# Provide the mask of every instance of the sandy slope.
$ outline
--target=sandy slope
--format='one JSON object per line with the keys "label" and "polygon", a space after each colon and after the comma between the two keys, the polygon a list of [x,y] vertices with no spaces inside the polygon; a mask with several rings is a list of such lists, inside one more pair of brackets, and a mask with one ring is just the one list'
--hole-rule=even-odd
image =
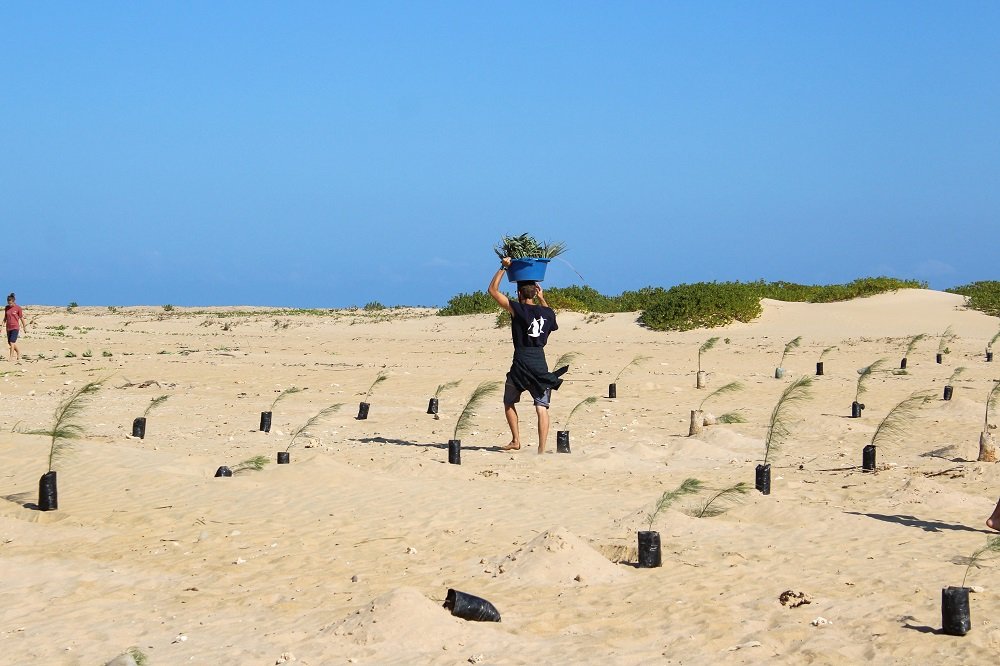
{"label": "sandy slope", "polygon": [[[960,584],[965,568],[951,562],[985,542],[984,519],[1000,493],[1000,466],[974,462],[987,389],[1000,367],[983,362],[983,346],[998,328],[998,320],[962,308],[960,296],[912,290],[845,303],[818,305],[766,301],[758,322],[672,335],[643,330],[631,314],[598,316],[564,313],[548,356],[574,350],[582,355],[555,400],[551,439],[573,405],[589,395],[604,396],[614,375],[637,354],[652,358],[619,378],[617,400],[603,398],[573,418],[571,455],[533,453],[531,409],[521,413],[527,447],[514,455],[494,450],[507,437],[499,407],[481,410],[472,433],[464,433],[461,467],[446,464],[457,409],[478,381],[501,378],[509,362],[509,336],[485,316],[442,318],[424,309],[319,316],[252,309],[83,309],[25,308],[33,325],[21,345],[30,361],[0,368],[0,444],[5,462],[0,477],[0,663],[96,664],[136,645],[156,664],[275,664],[284,654],[303,664],[624,663],[995,663],[1000,657],[1000,600],[996,569],[973,570],[973,631],[963,639],[940,635],[940,587]],[[799,410],[790,442],[775,460],[772,495],[748,494],[744,503],[715,518],[693,518],[678,506],[657,517],[665,566],[647,571],[608,559],[617,553],[634,562],[636,534],[659,495],[692,475],[715,488],[753,479],[767,419],[779,393],[795,377],[813,373],[821,350],[831,346],[810,402]],[[58,462],[60,509],[44,513],[33,509],[49,446],[44,438],[15,431],[48,426],[57,402],[95,377],[108,379],[82,420],[89,434]],[[909,374],[874,377],[861,420],[848,419],[858,369],[883,356],[897,366],[908,334],[941,332],[950,324],[959,335],[941,366],[934,362],[937,340],[924,341],[909,360]],[[699,438],[687,438],[688,414],[708,392],[694,389],[695,350],[710,334],[726,338],[703,358],[711,389],[739,379],[745,391],[709,402],[709,411],[744,410],[748,423],[711,426]],[[902,442],[879,450],[879,474],[860,474],[861,451],[881,418],[900,399],[921,388],[936,394]],[[323,407],[340,402],[343,410],[291,450],[293,463],[216,480],[215,468],[287,447],[290,433]],[[449,587],[488,598],[504,616],[500,624],[466,623],[440,608]],[[270,434],[257,432],[259,416],[279,391],[292,385],[308,389],[278,404]],[[161,393],[171,398],[149,417],[145,440],[131,439],[131,420]],[[391,377],[374,389],[368,421],[353,419],[367,386],[384,367]],[[442,395],[440,421],[423,413],[436,386],[454,378],[463,383]],[[783,343],[799,334],[805,341],[785,360],[786,379],[772,377]],[[958,366],[967,366],[950,403],[938,399],[946,378]],[[813,602],[792,610],[777,601],[783,590],[804,591]]]}

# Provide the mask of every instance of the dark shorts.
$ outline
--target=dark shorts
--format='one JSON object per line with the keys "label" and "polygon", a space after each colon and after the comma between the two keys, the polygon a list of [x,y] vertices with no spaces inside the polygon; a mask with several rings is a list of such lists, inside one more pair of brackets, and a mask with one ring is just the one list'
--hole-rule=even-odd
{"label": "dark shorts", "polygon": [[[513,405],[519,402],[521,397],[522,391],[518,391],[516,387],[510,382],[506,382],[504,390],[503,403],[507,406]],[[529,394],[532,395],[534,405],[549,408],[551,400],[551,389],[546,389],[541,395],[535,396],[529,389]]]}
{"label": "dark shorts", "polygon": [[13,329],[7,331],[7,335],[8,343],[11,344],[15,343],[17,340],[19,332],[19,329]]}

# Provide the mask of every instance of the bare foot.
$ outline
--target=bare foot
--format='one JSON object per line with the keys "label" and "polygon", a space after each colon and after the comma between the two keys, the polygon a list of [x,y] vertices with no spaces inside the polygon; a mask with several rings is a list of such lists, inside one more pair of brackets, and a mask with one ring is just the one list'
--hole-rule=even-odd
{"label": "bare foot", "polygon": [[986,520],[986,525],[992,529],[1000,531],[1000,502],[999,500],[991,516]]}
{"label": "bare foot", "polygon": [[512,441],[507,445],[499,448],[501,451],[505,451],[520,450],[520,444]]}

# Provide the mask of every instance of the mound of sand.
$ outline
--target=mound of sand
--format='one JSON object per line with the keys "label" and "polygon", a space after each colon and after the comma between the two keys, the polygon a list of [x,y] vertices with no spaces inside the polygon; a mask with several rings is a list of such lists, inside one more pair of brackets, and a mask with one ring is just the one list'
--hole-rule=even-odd
{"label": "mound of sand", "polygon": [[366,606],[345,619],[323,628],[321,632],[345,638],[360,645],[370,645],[380,643],[391,643],[410,652],[434,652],[467,642],[472,634],[482,631],[496,631],[495,627],[469,622],[451,615],[441,604],[431,600],[414,588],[404,587],[395,589],[374,599]]}
{"label": "mound of sand", "polygon": [[627,571],[611,562],[603,555],[583,540],[560,526],[544,532],[522,547],[504,557],[497,565],[497,575],[506,578],[516,578],[523,582],[550,585],[609,583],[618,580],[627,575]]}

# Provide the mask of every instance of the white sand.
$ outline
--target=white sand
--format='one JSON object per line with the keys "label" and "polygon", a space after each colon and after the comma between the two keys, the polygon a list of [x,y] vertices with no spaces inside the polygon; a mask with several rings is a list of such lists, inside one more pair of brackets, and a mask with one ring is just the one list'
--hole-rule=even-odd
{"label": "white sand", "polygon": [[[548,348],[550,361],[567,350],[582,354],[555,399],[548,455],[535,454],[533,409],[522,409],[523,450],[499,453],[508,436],[497,396],[463,436],[462,466],[447,465],[447,446],[460,405],[480,380],[501,379],[510,361],[509,335],[486,316],[443,318],[426,309],[321,316],[246,309],[65,309],[25,307],[31,327],[20,345],[29,362],[0,365],[0,445],[4,459],[0,513],[0,664],[101,664],[135,645],[155,664],[272,664],[293,657],[298,664],[775,663],[986,664],[1000,661],[1000,585],[996,567],[971,572],[973,630],[963,638],[940,635],[940,589],[961,583],[965,568],[952,562],[986,542],[985,520],[1000,494],[1000,466],[975,462],[989,382],[1000,377],[1000,363],[985,364],[983,350],[999,321],[962,307],[962,297],[922,289],[849,302],[820,305],[766,301],[759,321],[706,331],[656,333],[637,326],[635,313],[593,317],[565,312]],[[644,570],[608,559],[618,553],[634,563],[636,536],[659,494],[694,476],[713,488],[753,481],[768,418],[779,393],[797,376],[813,374],[821,350],[834,345],[810,402],[798,409],[789,442],[774,460],[771,496],[753,492],[721,517],[694,519],[681,502],[655,519],[663,544],[663,567]],[[88,434],[58,461],[59,510],[36,511],[38,477],[47,470],[48,440],[15,431],[49,427],[56,404],[84,382],[104,377],[107,383],[80,419]],[[686,437],[690,412],[708,392],[694,389],[697,346],[715,334],[727,339],[703,356],[710,390],[737,379],[747,388],[705,405],[713,413],[742,409],[748,423],[710,426],[698,439]],[[897,369],[907,335],[940,333],[950,324],[958,335],[942,365],[935,364],[936,338],[922,342],[909,359],[909,374],[873,377],[862,419],[848,419],[858,370],[883,356]],[[860,473],[861,450],[891,406],[919,388],[935,394],[900,443],[879,448],[879,473]],[[500,624],[465,622],[441,608],[448,587],[490,599],[504,617]],[[620,377],[617,400],[603,398],[573,417],[571,455],[555,454],[555,432],[577,401],[606,394],[612,377],[637,354],[653,357]],[[322,408],[341,401],[343,410],[292,449],[290,466],[272,464],[292,432]],[[215,469],[262,453],[272,461],[264,470],[216,480]],[[270,434],[257,432],[260,411],[290,385],[308,389],[278,404]],[[130,438],[132,420],[161,393],[171,398],[149,416],[145,440]],[[424,414],[436,385],[455,379],[463,383],[441,396],[441,420]],[[374,388],[368,421],[353,419],[369,385],[383,367],[390,379]],[[799,334],[804,344],[785,359],[786,379],[772,378],[784,343]],[[807,593],[813,603],[788,609],[777,600],[786,589]],[[966,365],[950,403],[939,399],[948,375]]]}

